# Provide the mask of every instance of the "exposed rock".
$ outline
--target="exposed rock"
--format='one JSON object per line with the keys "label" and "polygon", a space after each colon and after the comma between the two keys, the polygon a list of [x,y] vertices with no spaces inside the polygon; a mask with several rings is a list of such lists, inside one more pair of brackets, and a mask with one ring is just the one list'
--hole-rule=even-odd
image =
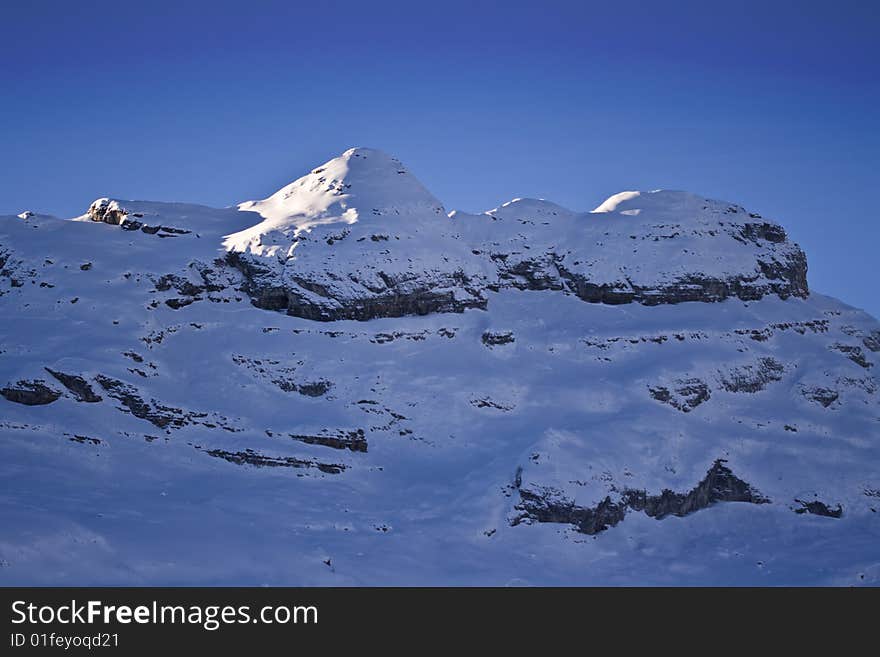
{"label": "exposed rock", "polygon": [[707,384],[698,378],[689,378],[676,380],[671,390],[665,386],[659,386],[649,387],[649,392],[652,397],[662,403],[666,403],[683,412],[689,412],[710,398],[710,390]]}
{"label": "exposed rock", "polygon": [[491,332],[487,331],[482,334],[482,340],[483,344],[490,347],[508,344],[515,342],[515,338],[513,332],[509,331],[499,332]]}
{"label": "exposed rock", "polygon": [[318,381],[295,385],[295,391],[305,396],[312,397],[319,397],[324,395],[331,390],[333,386],[332,382],[324,380],[320,380]]}
{"label": "exposed rock", "polygon": [[92,203],[87,212],[88,215],[92,221],[101,222],[116,225],[121,225],[128,215],[128,211],[121,207],[117,201],[112,201],[108,198],[101,198]]}
{"label": "exposed rock", "polygon": [[648,516],[660,519],[669,515],[684,516],[709,506],[717,502],[746,502],[756,504],[764,504],[770,501],[749,484],[735,476],[725,464],[727,460],[717,459],[703,480],[693,489],[685,494],[679,493],[666,489],[658,495],[649,495],[644,491],[626,490],[623,495],[625,505],[634,510],[645,512]]}
{"label": "exposed rock", "polygon": [[143,213],[137,212],[132,212],[120,205],[119,201],[106,198],[102,198],[93,202],[87,212],[87,216],[93,221],[117,225],[123,230],[130,231],[140,231],[144,233],[161,237],[172,237],[191,233],[192,231],[160,225],[150,225],[138,220],[144,217]]}
{"label": "exposed rock", "polygon": [[192,297],[188,298],[175,298],[167,299],[165,302],[167,306],[175,310],[185,307],[191,304],[200,299],[197,297]]}
{"label": "exposed rock", "polygon": [[318,435],[294,434],[288,434],[291,439],[308,444],[315,444],[338,449],[347,449],[353,452],[359,452],[366,453],[368,450],[368,443],[365,437],[365,433],[363,429],[359,429],[351,431],[346,431],[340,430],[333,434],[325,433]]}
{"label": "exposed rock", "polygon": [[150,404],[140,396],[136,388],[116,379],[102,375],[96,375],[96,379],[109,395],[121,402],[127,411],[136,417],[146,420],[160,428],[173,427],[179,428],[191,423],[196,418],[205,418],[208,414],[187,412],[181,409],[167,406],[152,400]]}
{"label": "exposed rock", "polygon": [[832,389],[821,387],[803,387],[801,390],[801,394],[807,399],[818,403],[826,408],[832,405],[839,397],[839,392]]}
{"label": "exposed rock", "polygon": [[769,383],[780,381],[785,369],[780,362],[771,357],[764,357],[754,364],[749,364],[735,368],[720,375],[722,387],[729,392],[740,393],[740,392],[755,393],[765,389]]}
{"label": "exposed rock", "polygon": [[806,513],[828,517],[837,518],[842,517],[843,511],[842,505],[838,504],[836,508],[830,508],[826,503],[816,500],[807,502],[797,499],[794,501],[801,506],[795,509],[795,513],[802,514]]}
{"label": "exposed rock", "polygon": [[744,239],[756,242],[760,240],[765,240],[776,243],[786,242],[787,236],[784,230],[781,226],[767,222],[755,223],[750,222],[743,225],[740,230],[740,234]]}
{"label": "exposed rock", "polygon": [[16,384],[0,389],[0,394],[8,400],[16,403],[33,406],[34,405],[44,405],[49,404],[55,401],[61,396],[61,392],[55,390],[47,386],[43,380],[20,380]]}
{"label": "exposed rock", "polygon": [[217,449],[205,450],[211,456],[222,459],[240,465],[248,464],[258,467],[281,467],[304,468],[315,468],[327,474],[339,474],[345,470],[346,466],[342,464],[329,464],[316,461],[291,457],[279,457],[264,455],[250,449],[237,452],[233,452]]}
{"label": "exposed rock", "polygon": [[626,512],[626,505],[613,502],[609,495],[593,508],[578,506],[568,500],[552,501],[543,495],[524,489],[520,489],[520,503],[514,508],[523,512],[522,516],[517,517],[511,524],[515,526],[520,523],[523,519],[528,518],[544,523],[557,523],[573,525],[579,532],[590,535],[598,533],[617,524],[624,519]]}
{"label": "exposed rock", "polygon": [[472,308],[485,309],[488,301],[463,271],[428,271],[394,275],[379,272],[374,281],[361,280],[356,273],[350,273],[344,288],[337,290],[304,276],[281,277],[250,254],[230,252],[226,260],[244,275],[244,290],[250,297],[255,306],[269,310],[283,311],[290,315],[317,321],[357,320],[364,321],[377,318],[438,313],[460,313]]}
{"label": "exposed rock", "polygon": [[94,392],[90,384],[81,376],[68,374],[45,367],[44,369],[66,387],[75,397],[78,401],[91,403],[100,402],[103,398]]}
{"label": "exposed rock", "polygon": [[99,439],[81,435],[76,435],[69,437],[69,441],[76,442],[82,444],[86,444],[99,445],[103,444],[103,441]]}
{"label": "exposed rock", "polygon": [[514,409],[514,406],[501,403],[494,401],[488,397],[473,399],[470,403],[477,408],[490,408],[503,411],[510,411]]}
{"label": "exposed rock", "polygon": [[867,360],[866,356],[861,347],[857,346],[837,343],[830,348],[843,354],[852,361],[861,367],[867,369],[873,367],[873,363]]}
{"label": "exposed rock", "polygon": [[[252,371],[257,377],[269,381],[280,389],[286,392],[295,392],[310,397],[320,397],[332,390],[333,382],[323,379],[304,383],[297,382],[294,378],[297,370],[296,366],[281,365],[280,361],[272,359],[254,359],[241,355],[235,354],[231,357],[235,363]],[[298,361],[295,365],[302,365],[304,361]]]}
{"label": "exposed rock", "polygon": [[650,517],[661,519],[670,515],[685,516],[720,502],[746,502],[754,504],[770,503],[768,499],[747,483],[735,476],[722,459],[717,459],[698,485],[687,493],[677,493],[667,489],[656,495],[648,495],[645,490],[624,489],[616,502],[609,495],[594,507],[582,507],[565,498],[559,496],[557,491],[550,489],[529,490],[519,487],[520,501],[515,507],[522,514],[512,521],[513,526],[527,518],[540,522],[571,524],[580,532],[586,534],[595,534],[621,522],[629,510],[645,512]]}
{"label": "exposed rock", "polygon": [[557,265],[558,257],[553,253],[522,257],[522,254],[508,254],[494,253],[489,256],[497,268],[499,281],[496,287],[511,287],[528,290],[562,290],[566,288],[565,278]]}
{"label": "exposed rock", "polygon": [[[400,339],[404,339],[414,341],[424,341],[429,333],[428,331],[416,332],[393,331],[389,333],[379,333],[374,335],[370,340],[371,343],[378,344],[385,344]],[[439,330],[443,331],[444,329]]]}
{"label": "exposed rock", "polygon": [[873,352],[877,352],[880,351],[880,330],[873,330],[870,334],[863,337],[862,340],[866,348]]}

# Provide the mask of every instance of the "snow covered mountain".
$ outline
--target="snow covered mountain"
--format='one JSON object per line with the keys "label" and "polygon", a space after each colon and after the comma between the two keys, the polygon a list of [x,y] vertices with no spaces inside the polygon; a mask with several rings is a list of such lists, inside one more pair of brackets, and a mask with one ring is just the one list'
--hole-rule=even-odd
{"label": "snow covered mountain", "polygon": [[736,205],[677,191],[624,192],[581,214],[543,200],[517,199],[480,215],[449,211],[397,160],[376,150],[357,148],[328,162],[265,199],[220,209],[185,204],[99,199],[72,221],[27,212],[0,218],[0,521],[0,584],[880,584],[880,392],[877,373],[880,323],[863,312],[807,289],[807,257],[779,225]]}

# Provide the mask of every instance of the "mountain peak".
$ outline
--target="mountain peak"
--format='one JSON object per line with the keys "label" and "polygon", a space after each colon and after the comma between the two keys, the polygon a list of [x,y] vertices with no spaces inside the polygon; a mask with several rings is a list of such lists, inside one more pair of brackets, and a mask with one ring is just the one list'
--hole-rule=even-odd
{"label": "mountain peak", "polygon": [[399,159],[372,148],[357,147],[349,149],[264,199],[241,203],[237,209],[258,213],[264,221],[244,231],[229,236],[225,244],[228,250],[241,251],[250,250],[261,252],[266,233],[282,233],[285,239],[293,237],[316,226],[336,223],[353,224],[366,218],[376,222],[381,217],[391,220],[433,219],[439,215],[445,218],[445,211],[441,202],[428,191],[406,168]]}

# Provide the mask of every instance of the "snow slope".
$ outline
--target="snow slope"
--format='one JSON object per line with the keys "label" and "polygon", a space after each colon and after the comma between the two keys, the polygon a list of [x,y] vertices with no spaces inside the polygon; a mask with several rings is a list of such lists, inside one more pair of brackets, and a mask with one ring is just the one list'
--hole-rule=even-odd
{"label": "snow slope", "polygon": [[582,214],[542,200],[518,199],[483,214],[449,213],[398,161],[372,149],[352,149],[267,198],[230,208],[101,199],[74,222],[32,213],[0,218],[0,569],[0,584],[880,584],[880,407],[877,374],[880,324],[867,314],[806,288],[806,259],[779,226],[737,206],[680,192],[623,193]]}

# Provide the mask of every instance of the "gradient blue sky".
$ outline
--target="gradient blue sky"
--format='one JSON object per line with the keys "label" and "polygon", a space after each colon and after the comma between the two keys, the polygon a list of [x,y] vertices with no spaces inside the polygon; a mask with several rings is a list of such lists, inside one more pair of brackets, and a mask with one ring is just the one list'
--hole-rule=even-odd
{"label": "gradient blue sky", "polygon": [[880,189],[880,2],[675,2],[416,2],[122,2],[30,2],[0,5],[0,215],[30,209],[68,216],[79,214],[98,196],[189,201],[219,206],[262,197],[352,145],[373,146],[397,155],[451,209],[482,211],[516,196],[544,197],[576,210],[592,209],[608,195],[626,189],[683,189],[738,203],[781,222],[808,253],[811,286],[880,316],[877,268],[880,234],[873,197]]}

